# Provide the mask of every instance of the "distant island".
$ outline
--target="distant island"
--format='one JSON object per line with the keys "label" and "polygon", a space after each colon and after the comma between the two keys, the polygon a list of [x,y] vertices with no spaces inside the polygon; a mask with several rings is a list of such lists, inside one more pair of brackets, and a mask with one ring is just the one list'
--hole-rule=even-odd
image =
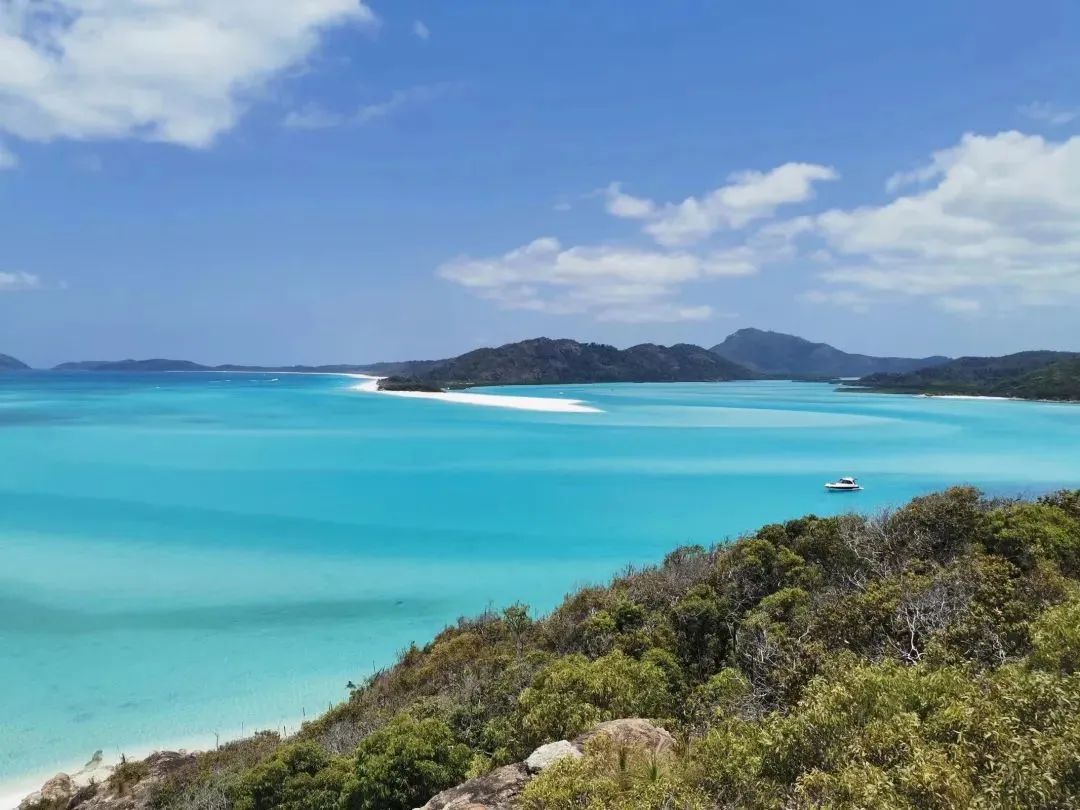
{"label": "distant island", "polygon": [[904,374],[873,374],[860,379],[849,389],[889,393],[988,396],[1028,399],[1074,401],[1080,400],[1080,353],[1045,351],[1027,351],[999,357],[963,357],[946,363]]}
{"label": "distant island", "polygon": [[756,378],[756,373],[698,346],[682,343],[669,347],[652,344],[642,344],[623,350],[604,344],[579,342],[567,339],[536,338],[492,348],[482,348],[451,359],[435,363],[413,375],[418,380],[442,387],[460,388],[481,385],[511,385],[640,382],[709,382]]}
{"label": "distant island", "polygon": [[307,365],[271,366],[225,364],[213,366],[200,364],[190,361],[158,358],[142,360],[129,359],[117,361],[81,361],[61,363],[53,368],[54,371],[103,372],[139,372],[146,373],[179,371],[200,372],[232,371],[237,372],[282,372],[305,373],[362,373],[367,367],[358,365],[342,364],[313,366]]}
{"label": "distant island", "polygon": [[950,358],[942,356],[919,358],[881,357],[847,353],[824,343],[815,343],[793,335],[745,327],[731,334],[723,342],[712,347],[711,351],[753,371],[766,376],[797,379],[859,377],[877,373],[902,373],[946,363]]}
{"label": "distant island", "polygon": [[[274,366],[229,364],[211,366],[185,360],[163,359],[65,362],[53,370],[69,372],[137,372],[196,371],[328,373],[364,373],[382,377],[381,390],[434,391],[480,386],[638,382],[711,382],[764,379],[823,381],[858,380],[842,390],[916,394],[953,394],[1072,401],[1080,401],[1080,353],[1058,351],[1026,351],[999,357],[965,357],[954,359],[938,355],[921,358],[885,357],[850,353],[790,334],[747,328],[736,331],[710,349],[690,344],[664,346],[646,342],[623,350],[606,344],[542,337],[474,350],[448,359],[345,364]],[[11,357],[0,355],[0,371],[23,370],[29,367]]]}
{"label": "distant island", "polygon": [[29,370],[30,366],[11,356],[4,354],[0,354],[0,372],[9,371],[18,371]]}

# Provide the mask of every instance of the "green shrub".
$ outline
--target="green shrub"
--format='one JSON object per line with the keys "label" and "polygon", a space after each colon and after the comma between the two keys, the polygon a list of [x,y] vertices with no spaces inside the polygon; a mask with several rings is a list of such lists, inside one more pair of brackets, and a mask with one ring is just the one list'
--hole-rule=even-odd
{"label": "green shrub", "polygon": [[363,740],[357,750],[354,770],[344,787],[341,804],[347,810],[406,810],[423,804],[434,794],[463,780],[468,770],[472,757],[471,751],[456,739],[448,725],[438,718],[417,719],[409,714],[399,714],[385,726]]}
{"label": "green shrub", "polygon": [[661,666],[651,660],[636,660],[617,651],[592,662],[583,655],[566,656],[547,666],[539,673],[531,686],[523,691],[519,699],[519,725],[527,747],[548,741],[573,737],[600,721],[625,717],[664,717],[673,710],[668,678]]}

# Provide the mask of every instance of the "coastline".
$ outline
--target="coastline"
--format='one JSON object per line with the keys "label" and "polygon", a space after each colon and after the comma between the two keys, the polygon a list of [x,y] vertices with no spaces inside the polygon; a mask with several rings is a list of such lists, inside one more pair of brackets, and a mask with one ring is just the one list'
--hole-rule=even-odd
{"label": "coastline", "polygon": [[892,396],[908,396],[913,398],[928,399],[964,400],[976,401],[980,400],[987,401],[1073,405],[1080,405],[1080,400],[1072,399],[1054,399],[1007,396],[921,392],[914,390],[896,390],[869,388],[842,385],[834,389],[840,393],[851,393],[878,394]]}
{"label": "coastline", "polygon": [[[110,747],[109,751],[98,749],[86,762],[30,776],[19,776],[0,782],[0,810],[16,810],[22,801],[40,790],[50,780],[61,773],[67,774],[77,786],[82,787],[93,781],[101,782],[108,778],[123,756],[129,761],[142,760],[155,753],[168,751],[193,754],[214,750],[215,746],[222,746],[250,737],[258,731],[267,730],[281,730],[281,725],[256,724],[249,729],[245,727],[218,734],[209,732],[158,744],[127,747]],[[298,732],[305,721],[300,719],[290,723],[284,723],[284,727],[290,735]]]}
{"label": "coastline", "polygon": [[377,384],[380,378],[372,375],[356,374],[347,374],[351,378],[363,380],[360,384],[353,386],[353,390],[389,396],[431,400],[454,403],[540,412],[569,413],[602,413],[601,409],[585,404],[582,400],[478,393],[456,392],[386,391],[378,389]]}

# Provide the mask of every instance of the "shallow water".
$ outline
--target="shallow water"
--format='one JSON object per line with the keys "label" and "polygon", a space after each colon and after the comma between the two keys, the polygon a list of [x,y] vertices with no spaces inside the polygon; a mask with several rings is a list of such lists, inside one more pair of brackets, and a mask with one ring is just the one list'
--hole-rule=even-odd
{"label": "shallow water", "polygon": [[[109,756],[181,741],[199,745],[257,727],[290,727],[345,697],[348,680],[358,681],[414,640],[421,644],[455,617],[521,599],[545,611],[576,585],[604,580],[627,564],[655,561],[677,544],[717,542],[767,522],[807,513],[870,510],[958,482],[974,483],[994,493],[1029,494],[1080,483],[1080,406],[837,393],[828,385],[776,382],[511,388],[508,393],[582,399],[602,414],[541,413],[388,397],[353,390],[356,380],[326,376],[215,374],[124,375],[32,373],[0,376],[0,783],[72,767],[100,748]],[[821,484],[841,474],[859,475],[867,489],[859,494],[827,494]]]}

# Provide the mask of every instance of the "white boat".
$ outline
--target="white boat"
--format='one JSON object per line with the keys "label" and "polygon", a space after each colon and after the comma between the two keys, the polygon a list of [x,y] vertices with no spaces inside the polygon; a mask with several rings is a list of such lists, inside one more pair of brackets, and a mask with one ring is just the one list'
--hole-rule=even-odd
{"label": "white boat", "polygon": [[860,491],[862,488],[854,477],[841,477],[838,481],[826,483],[825,488],[830,491]]}

